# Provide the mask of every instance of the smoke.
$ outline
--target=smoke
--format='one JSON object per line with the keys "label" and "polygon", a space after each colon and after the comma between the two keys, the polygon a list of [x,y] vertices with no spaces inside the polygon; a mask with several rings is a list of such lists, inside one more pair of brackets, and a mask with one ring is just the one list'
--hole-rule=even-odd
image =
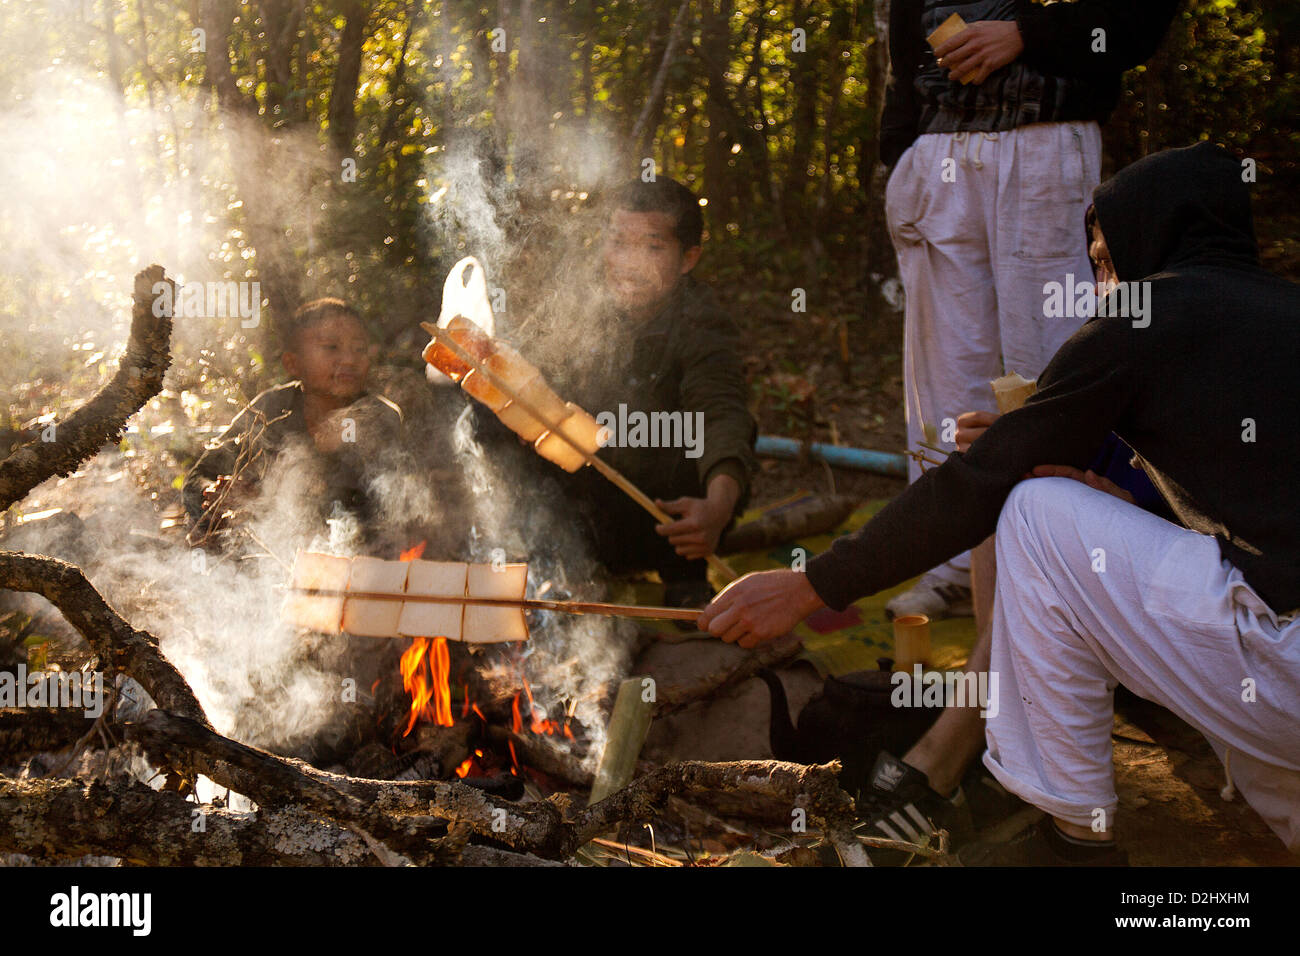
{"label": "smoke", "polygon": [[[103,38],[67,9],[21,4],[0,12],[0,178],[0,345],[7,357],[0,374],[16,414],[45,405],[60,415],[86,399],[113,369],[113,347],[127,338],[133,275],[152,261],[182,282],[264,281],[273,255],[284,269],[308,262],[288,288],[322,295],[359,276],[353,254],[334,247],[322,209],[340,175],[312,127],[290,131],[213,109],[204,91],[151,81],[149,92],[120,92],[113,78],[62,57]],[[132,440],[134,459],[107,450],[72,477],[38,488],[22,509],[60,507],[81,517],[86,534],[75,556],[92,582],[132,624],[150,630],[194,689],[217,729],[260,747],[289,748],[350,714],[341,681],[352,677],[362,701],[370,686],[361,669],[380,664],[344,647],[310,646],[280,618],[281,589],[297,547],[354,555],[368,547],[361,527],[347,515],[332,518],[323,531],[314,509],[309,462],[290,453],[264,481],[249,529],[258,547],[225,557],[192,551],[176,536],[159,535],[159,509],[137,479],[164,485],[199,448],[194,419],[225,424],[261,379],[266,328],[242,329],[238,315],[177,319],[166,389],[136,417],[144,437],[156,426],[172,430],[167,441]],[[513,114],[508,144],[466,131],[428,155],[427,234],[448,263],[470,253],[486,263],[493,286],[503,289],[497,329],[547,372],[563,367],[578,377],[616,350],[619,337],[599,319],[598,217],[588,200],[618,176],[612,140],[598,127],[534,115],[521,105]],[[489,560],[496,548],[530,564],[530,591],[593,597],[600,576],[561,492],[511,455],[481,441],[473,414],[456,418],[453,455],[443,461],[424,448],[414,458],[421,469],[386,465],[370,476],[381,524],[444,526],[443,546],[427,556]],[[593,760],[602,745],[604,693],[628,669],[630,627],[614,619],[539,615],[523,664],[539,703],[551,709],[565,701],[589,732]],[[257,249],[251,236],[274,235],[284,248]],[[375,268],[366,281],[384,282],[388,274]],[[435,389],[433,403],[454,404]]]}

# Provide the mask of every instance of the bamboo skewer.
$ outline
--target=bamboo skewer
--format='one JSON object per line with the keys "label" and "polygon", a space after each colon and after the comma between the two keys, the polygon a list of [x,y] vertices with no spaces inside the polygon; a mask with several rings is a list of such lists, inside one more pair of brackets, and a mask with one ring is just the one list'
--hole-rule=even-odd
{"label": "bamboo skewer", "polygon": [[464,604],[552,611],[563,613],[604,615],[651,619],[696,621],[702,611],[698,609],[616,604],[611,603],[533,599],[490,598],[486,597],[426,595],[329,589],[289,588],[293,592],[309,597],[333,598],[340,597],[348,599],[447,604]]}
{"label": "bamboo skewer", "polygon": [[[474,356],[464,349],[444,330],[430,323],[422,322],[421,327],[440,343],[446,347],[462,362],[468,365],[497,389],[562,440],[583,457],[585,461],[624,492],[661,523],[671,523],[674,519],[656,505],[654,501],[619,471],[595,455],[586,451],[554,422],[531,403],[523,399],[501,378],[480,364]],[[731,582],[739,576],[721,557],[711,553],[705,558],[709,565]]]}

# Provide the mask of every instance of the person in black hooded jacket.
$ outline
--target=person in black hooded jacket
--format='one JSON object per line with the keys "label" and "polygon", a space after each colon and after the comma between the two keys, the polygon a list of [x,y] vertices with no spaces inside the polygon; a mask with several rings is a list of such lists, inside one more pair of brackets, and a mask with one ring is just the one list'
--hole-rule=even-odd
{"label": "person in black hooded jacket", "polygon": [[[908,446],[950,442],[954,416],[966,410],[995,411],[987,382],[1011,371],[1035,379],[1083,317],[1042,308],[1043,283],[1071,276],[1084,282],[1090,271],[1079,224],[1101,174],[1101,127],[1118,101],[1122,74],[1152,56],[1178,7],[1178,0],[1077,0],[1043,3],[1032,0],[894,0],[890,10],[890,70],[880,134],[880,158],[892,169],[884,193],[884,209],[905,297],[903,361],[904,404]],[[886,616],[925,614],[933,619],[971,614],[970,556],[963,553],[927,571],[909,590],[888,600]],[[910,463],[909,479],[920,478],[920,462]]]}
{"label": "person in black hooded jacket", "polygon": [[[1112,692],[1117,683],[1167,707],[1206,735],[1244,795],[1294,853],[1300,846],[1300,613],[1300,510],[1293,497],[1300,480],[1300,394],[1292,384],[1300,359],[1300,286],[1269,274],[1259,263],[1242,165],[1216,146],[1205,143],[1154,154],[1129,166],[1095,191],[1093,203],[1120,285],[1053,357],[1026,405],[999,418],[970,448],[929,471],[863,527],[808,563],[806,573],[779,571],[749,575],[725,590],[706,610],[700,624],[725,640],[751,646],[787,632],[798,620],[822,606],[837,608],[903,581],[997,532],[998,589],[995,601],[991,673],[1000,677],[999,712],[987,721],[986,765],[1002,784],[1054,818],[989,862],[1115,862],[1111,839],[1115,802],[1109,744]],[[1184,529],[1067,477],[1023,478],[1084,465],[1111,430],[1128,444]],[[1121,289],[1133,314],[1121,314]]]}

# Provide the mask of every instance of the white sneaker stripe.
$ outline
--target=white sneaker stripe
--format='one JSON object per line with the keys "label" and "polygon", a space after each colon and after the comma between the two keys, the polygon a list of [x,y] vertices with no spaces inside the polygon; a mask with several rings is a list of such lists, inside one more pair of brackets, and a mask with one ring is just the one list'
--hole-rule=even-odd
{"label": "white sneaker stripe", "polygon": [[885,835],[889,839],[901,842],[907,842],[898,833],[883,820],[879,820],[876,825]]}
{"label": "white sneaker stripe", "polygon": [[927,834],[933,832],[928,820],[917,810],[914,804],[908,804],[904,809],[921,827],[922,833]]}
{"label": "white sneaker stripe", "polygon": [[913,842],[919,842],[921,836],[902,815],[900,812],[895,812],[890,815],[890,819],[901,829],[908,834],[908,839]]}

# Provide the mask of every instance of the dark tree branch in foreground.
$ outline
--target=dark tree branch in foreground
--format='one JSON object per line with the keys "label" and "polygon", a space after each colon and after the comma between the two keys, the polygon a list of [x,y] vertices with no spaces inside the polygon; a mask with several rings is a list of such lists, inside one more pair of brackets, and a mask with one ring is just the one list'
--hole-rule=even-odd
{"label": "dark tree branch in foreground", "polygon": [[755,794],[787,801],[791,809],[805,810],[810,824],[833,830],[846,829],[852,821],[853,801],[838,786],[839,765],[807,766],[776,761],[740,761],[727,763],[681,762],[665,765],[588,808],[569,815],[562,801],[513,803],[456,781],[381,781],[340,776],[233,741],[191,721],[154,710],[139,724],[128,726],[128,737],[141,743],[151,760],[194,779],[200,773],[266,807],[296,806],[365,828],[400,853],[418,849],[418,840],[430,838],[445,823],[459,824],[475,835],[523,852],[551,859],[565,859],[596,836],[625,822],[648,819],[662,808],[671,794],[718,791]]}
{"label": "dark tree branch in foreground", "polygon": [[0,764],[16,763],[36,753],[62,750],[83,737],[94,726],[94,719],[85,717],[81,711],[65,708],[24,708],[0,708]]}
{"label": "dark tree branch in foreground", "polygon": [[53,425],[52,442],[39,437],[21,446],[0,463],[0,512],[8,508],[50,477],[70,474],[83,462],[98,453],[104,445],[117,439],[131,416],[147,401],[161,390],[164,375],[171,361],[169,343],[172,324],[170,316],[154,316],[154,284],[168,281],[161,266],[153,265],[135,276],[133,319],[126,351],[115,375],[95,396],[66,419]]}
{"label": "dark tree branch in foreground", "polygon": [[207,719],[199,702],[184,678],[159,650],[158,640],[149,632],[132,627],[104,599],[77,567],[55,558],[0,550],[0,588],[39,594],[56,607],[66,619],[88,642],[103,666],[123,672],[134,678],[161,708],[206,724]]}

